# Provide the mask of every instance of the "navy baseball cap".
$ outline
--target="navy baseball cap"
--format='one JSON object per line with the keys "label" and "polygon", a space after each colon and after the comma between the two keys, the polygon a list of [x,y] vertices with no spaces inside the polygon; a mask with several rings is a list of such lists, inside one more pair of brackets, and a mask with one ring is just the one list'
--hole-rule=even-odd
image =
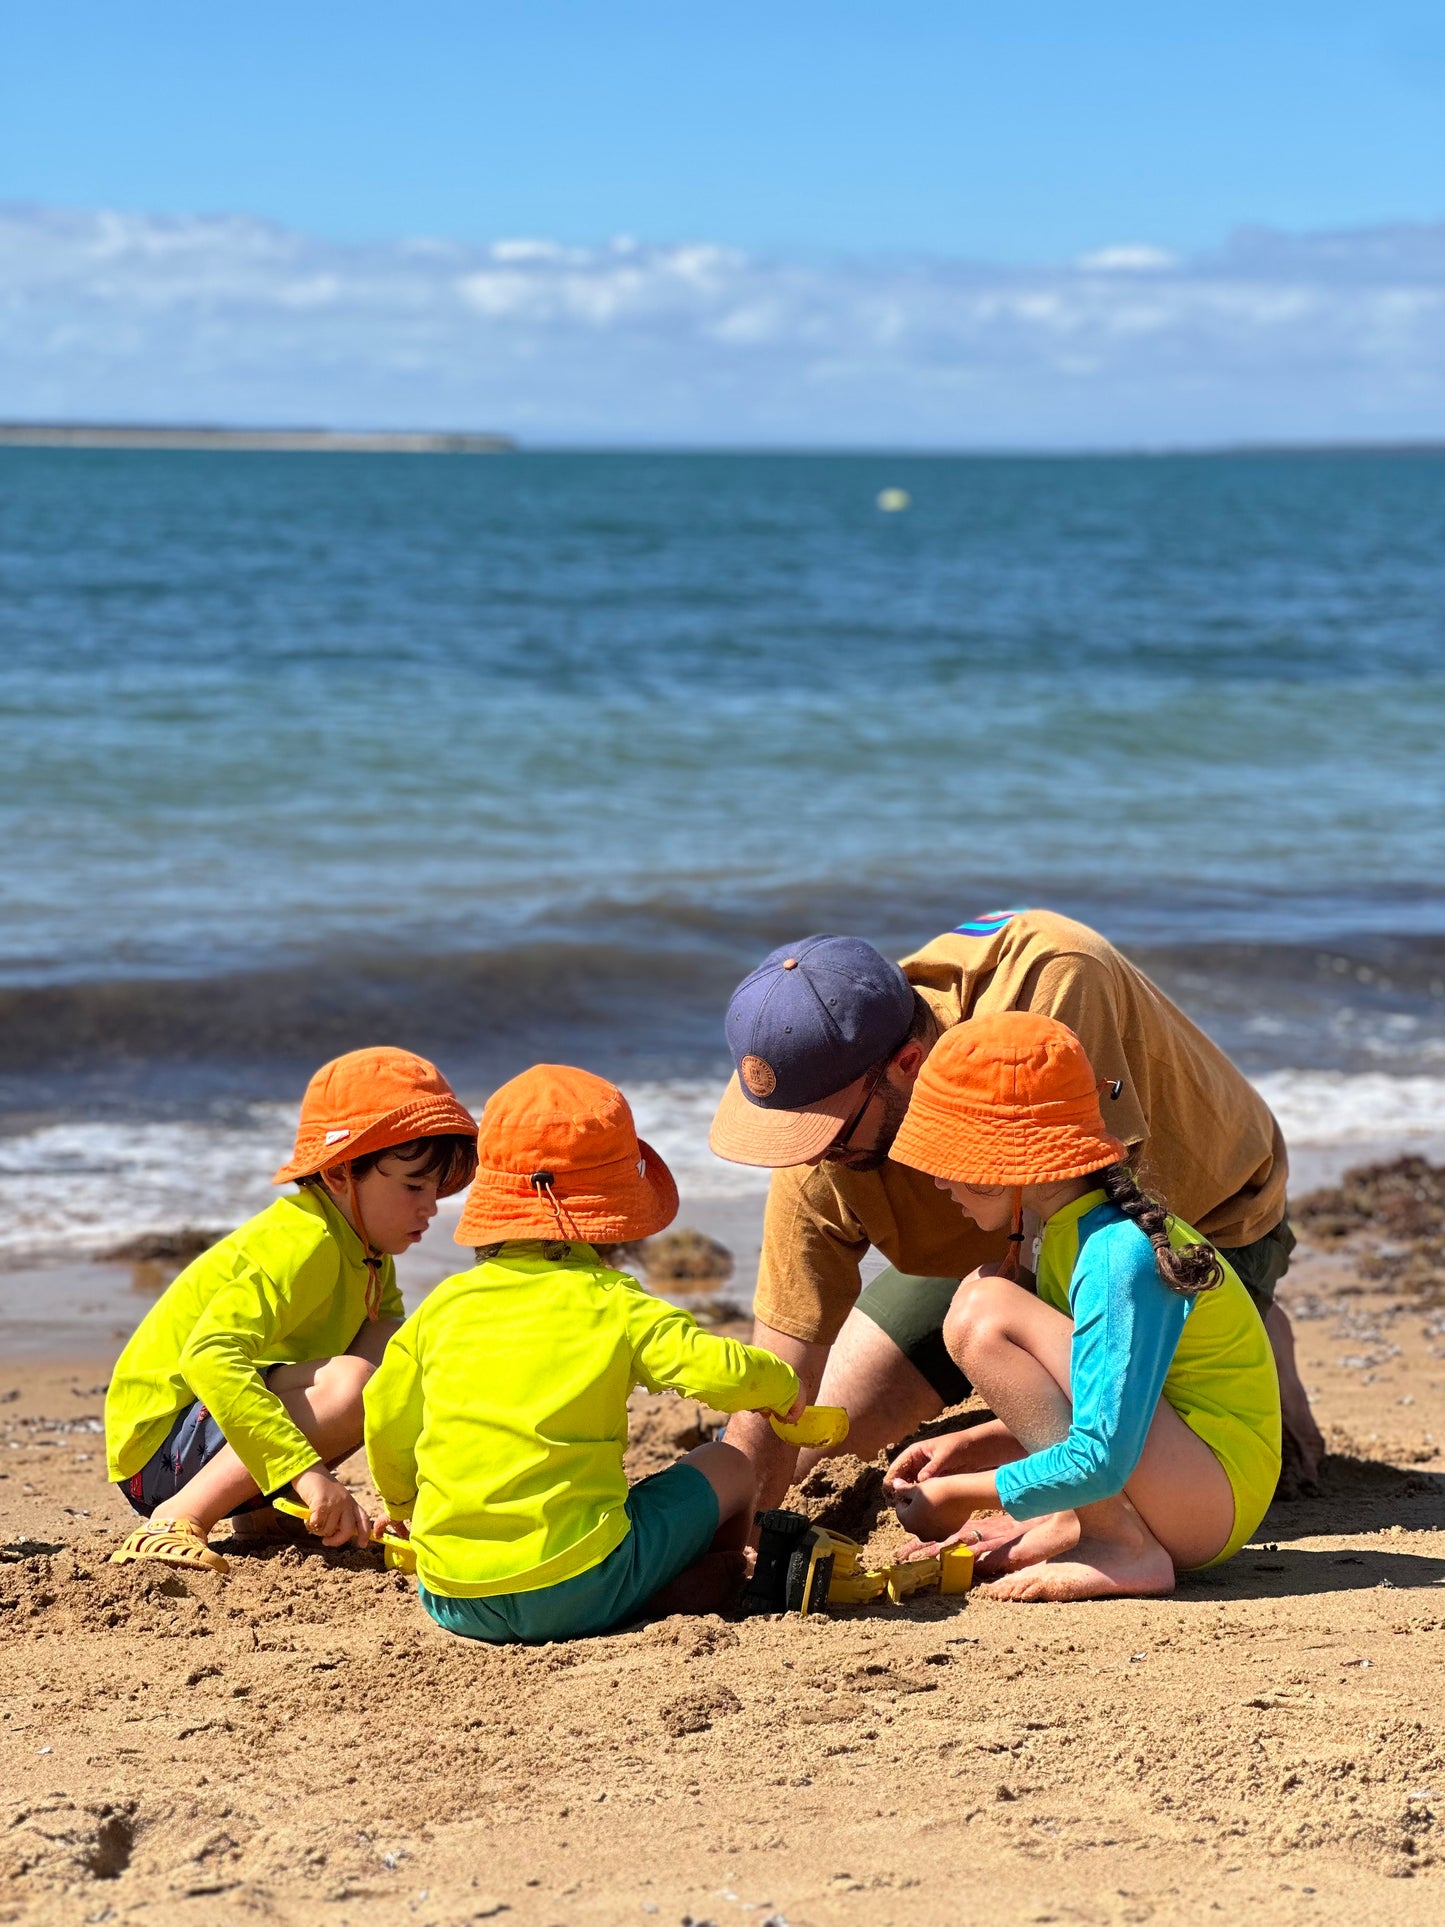
{"label": "navy baseball cap", "polygon": [[716,1154],[736,1163],[768,1167],[802,1165],[826,1149],[863,1097],[867,1074],[903,1044],[914,1016],[914,991],[900,968],[860,938],[815,934],[771,953],[737,988],[728,1007],[725,1029],[736,1069],[715,1116],[708,1141]]}

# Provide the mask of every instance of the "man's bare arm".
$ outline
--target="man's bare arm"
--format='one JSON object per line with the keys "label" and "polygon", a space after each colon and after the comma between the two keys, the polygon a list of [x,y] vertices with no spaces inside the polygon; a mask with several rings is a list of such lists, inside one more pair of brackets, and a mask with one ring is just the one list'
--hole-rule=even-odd
{"label": "man's bare arm", "polygon": [[[756,1506],[767,1509],[780,1505],[793,1479],[799,1448],[786,1444],[773,1433],[766,1414],[758,1412],[734,1413],[726,1429],[725,1440],[743,1453],[753,1465],[757,1484]],[[755,1319],[752,1343],[773,1353],[795,1368],[807,1403],[815,1402],[830,1349],[828,1345],[802,1342]]]}

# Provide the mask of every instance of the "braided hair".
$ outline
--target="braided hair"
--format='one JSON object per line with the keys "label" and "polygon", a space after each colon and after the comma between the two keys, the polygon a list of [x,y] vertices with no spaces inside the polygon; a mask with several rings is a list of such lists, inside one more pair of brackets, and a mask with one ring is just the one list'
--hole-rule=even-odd
{"label": "braided hair", "polygon": [[1176,1250],[1170,1242],[1167,1209],[1156,1199],[1143,1192],[1130,1164],[1122,1161],[1103,1170],[1098,1179],[1111,1203],[1142,1230],[1152,1243],[1158,1275],[1170,1289],[1190,1298],[1218,1287],[1224,1281],[1222,1262],[1212,1246],[1201,1241]]}

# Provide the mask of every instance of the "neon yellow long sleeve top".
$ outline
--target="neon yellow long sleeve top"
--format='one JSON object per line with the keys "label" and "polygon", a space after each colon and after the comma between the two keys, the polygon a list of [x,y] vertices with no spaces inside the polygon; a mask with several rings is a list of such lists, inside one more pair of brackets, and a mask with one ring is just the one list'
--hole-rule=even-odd
{"label": "neon yellow long sleeve top", "polygon": [[647,1294],[633,1278],[603,1266],[591,1245],[549,1246],[519,1240],[472,1270],[440,1283],[392,1340],[366,1392],[366,1446],[373,1479],[392,1517],[409,1517],[421,1582],[439,1595],[472,1596],[529,1591],[559,1583],[599,1564],[625,1537],[627,1399],[634,1386],[683,1391],[725,1411],[790,1408],[799,1393],[794,1370],[769,1352],[703,1332],[689,1314]]}
{"label": "neon yellow long sleeve top", "polygon": [[[264,1380],[264,1372],[275,1364],[305,1362],[346,1352],[366,1319],[367,1274],[360,1238],[333,1203],[313,1187],[283,1197],[198,1257],[178,1275],[141,1322],[114,1368],[105,1406],[108,1477],[118,1481],[137,1473],[163,1441],[176,1416],[198,1400],[207,1408],[263,1493],[273,1493],[317,1461],[317,1453]],[[381,1317],[405,1316],[391,1260],[383,1260]]]}

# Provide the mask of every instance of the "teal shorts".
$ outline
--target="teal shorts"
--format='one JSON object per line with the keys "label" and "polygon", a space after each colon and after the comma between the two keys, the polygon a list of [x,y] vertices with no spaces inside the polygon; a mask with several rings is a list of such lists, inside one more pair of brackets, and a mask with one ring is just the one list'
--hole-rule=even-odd
{"label": "teal shorts", "polygon": [[695,1466],[682,1461],[634,1485],[624,1505],[632,1528],[619,1545],[595,1567],[553,1586],[509,1594],[466,1597],[439,1595],[419,1585],[421,1603],[439,1627],[461,1636],[497,1643],[540,1643],[601,1634],[640,1617],[651,1597],[708,1550],[720,1523],[718,1500],[709,1482]]}

